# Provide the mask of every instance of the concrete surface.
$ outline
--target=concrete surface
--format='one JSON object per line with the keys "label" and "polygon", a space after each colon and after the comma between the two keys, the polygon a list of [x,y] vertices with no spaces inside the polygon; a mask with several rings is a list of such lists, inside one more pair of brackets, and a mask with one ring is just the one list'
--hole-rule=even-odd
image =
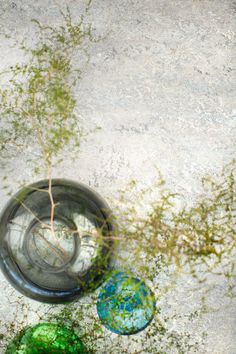
{"label": "concrete surface", "polygon": [[[184,194],[188,202],[192,202],[200,190],[199,178],[206,174],[215,174],[236,155],[236,110],[234,106],[235,76],[233,69],[233,61],[235,2],[227,0],[94,0],[89,17],[97,34],[107,37],[91,49],[91,62],[85,69],[83,78],[78,88],[78,107],[87,127],[101,126],[101,131],[91,135],[83,145],[76,163],[72,163],[68,155],[62,168],[55,172],[55,176],[79,180],[92,186],[106,198],[115,198],[119,189],[124,187],[129,180],[135,178],[145,185],[151,185],[155,175],[155,166],[161,170],[171,188]],[[59,8],[69,4],[75,19],[84,5],[84,1],[22,0],[0,0],[0,27],[15,33],[18,39],[27,36],[33,41],[32,17],[48,23],[60,23]],[[203,353],[220,354],[236,354],[236,317],[235,303],[230,308],[208,316],[203,326],[209,333]],[[1,274],[1,292],[0,315],[8,322],[15,316],[19,319],[23,314],[15,313],[14,301],[18,295],[6,282]],[[16,191],[18,187],[18,181],[24,179],[28,182],[32,182],[32,173],[26,157],[34,147],[29,147],[24,156],[9,162],[13,171],[9,173]],[[6,39],[0,41],[0,68],[3,69],[11,63],[15,63],[21,55],[16,48],[11,48]],[[0,196],[0,207],[2,208],[7,199],[2,190]],[[215,294],[215,303],[223,302],[221,292]],[[33,302],[29,301],[29,310],[37,305]],[[111,354],[105,350],[99,354]]]}

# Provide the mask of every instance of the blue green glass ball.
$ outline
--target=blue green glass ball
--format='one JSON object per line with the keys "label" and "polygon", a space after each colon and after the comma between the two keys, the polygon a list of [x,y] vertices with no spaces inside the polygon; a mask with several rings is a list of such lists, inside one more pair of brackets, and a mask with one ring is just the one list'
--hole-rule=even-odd
{"label": "blue green glass ball", "polygon": [[97,304],[97,311],[100,319],[106,328],[115,333],[120,334],[125,334],[127,335],[136,333],[146,328],[153,318],[155,311],[155,298],[153,293],[147,285],[142,281],[136,278],[130,276],[122,272],[118,272],[111,277],[100,292]]}

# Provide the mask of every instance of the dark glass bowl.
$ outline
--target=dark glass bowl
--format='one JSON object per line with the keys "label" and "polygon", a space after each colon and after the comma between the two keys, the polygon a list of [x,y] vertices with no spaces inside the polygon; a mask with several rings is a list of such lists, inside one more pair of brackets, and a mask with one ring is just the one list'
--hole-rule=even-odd
{"label": "dark glass bowl", "polygon": [[0,263],[3,272],[14,287],[26,296],[43,302],[56,303],[61,303],[72,300],[89,290],[94,289],[101,284],[103,276],[108,266],[112,247],[111,235],[113,230],[111,219],[111,212],[105,201],[96,193],[89,188],[79,183],[61,179],[52,179],[52,194],[55,207],[53,222],[51,222],[52,212],[52,204],[48,190],[48,180],[40,181],[24,188],[11,198],[0,217]]}

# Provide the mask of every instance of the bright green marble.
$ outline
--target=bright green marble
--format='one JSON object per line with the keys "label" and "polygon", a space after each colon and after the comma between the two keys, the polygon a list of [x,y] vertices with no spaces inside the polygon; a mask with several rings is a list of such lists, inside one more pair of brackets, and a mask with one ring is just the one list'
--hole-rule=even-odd
{"label": "bright green marble", "polygon": [[29,327],[22,331],[12,342],[8,347],[6,351],[6,354],[62,354],[85,354],[85,349],[82,343],[75,333],[71,330],[63,326],[57,324],[47,323],[43,323],[37,325],[33,327]]}

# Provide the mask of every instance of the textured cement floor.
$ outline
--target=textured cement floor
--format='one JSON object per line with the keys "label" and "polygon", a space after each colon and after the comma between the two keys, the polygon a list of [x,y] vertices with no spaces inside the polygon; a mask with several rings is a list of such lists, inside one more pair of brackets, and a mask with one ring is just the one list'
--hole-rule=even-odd
{"label": "textured cement floor", "polygon": [[[119,189],[125,186],[128,181],[135,178],[145,185],[151,185],[155,174],[155,166],[161,170],[171,188],[184,194],[190,203],[199,192],[199,178],[207,173],[214,174],[235,156],[236,148],[236,110],[234,106],[235,76],[233,69],[233,59],[235,2],[228,0],[94,0],[89,17],[97,34],[107,37],[91,49],[91,61],[85,68],[83,78],[78,89],[78,106],[81,114],[85,119],[85,126],[90,128],[98,124],[103,129],[89,137],[82,147],[76,163],[72,164],[68,155],[62,169],[56,171],[55,176],[69,178],[81,181],[93,187],[106,198],[115,197]],[[47,23],[60,23],[59,8],[69,3],[74,18],[77,18],[85,2],[81,1],[25,0],[0,0],[0,22],[1,30],[6,29],[16,34],[18,40],[26,36],[34,40],[31,19],[35,18]],[[228,309],[208,316],[205,326],[209,333],[203,353],[220,354],[236,354],[236,314],[235,305]],[[32,182],[32,175],[26,156],[35,148],[30,146],[25,155],[10,162],[13,189],[18,190],[18,180],[24,179],[28,182]],[[14,306],[10,304],[18,294],[8,286],[1,275],[1,291],[0,314],[7,322],[14,315]],[[0,40],[0,69],[21,59],[21,53],[15,48],[11,48],[5,39]],[[0,196],[0,207],[2,208],[7,199],[2,190]],[[215,294],[215,303],[221,302],[221,292]]]}

